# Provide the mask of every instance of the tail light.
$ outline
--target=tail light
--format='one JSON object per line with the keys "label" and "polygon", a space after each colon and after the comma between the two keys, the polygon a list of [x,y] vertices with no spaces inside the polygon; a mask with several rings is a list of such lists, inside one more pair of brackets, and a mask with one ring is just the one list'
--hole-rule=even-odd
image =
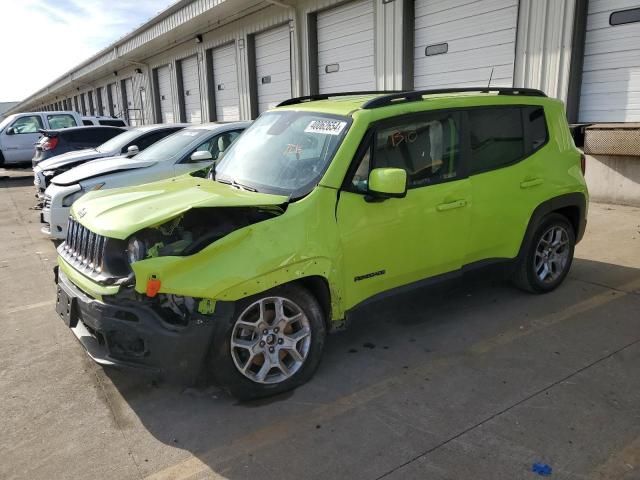
{"label": "tail light", "polygon": [[580,162],[582,174],[584,175],[586,171],[586,158],[584,153],[581,153],[580,158]]}
{"label": "tail light", "polygon": [[43,143],[42,141],[41,147],[43,151],[49,151],[55,149],[58,143],[58,137],[46,137],[46,138]]}

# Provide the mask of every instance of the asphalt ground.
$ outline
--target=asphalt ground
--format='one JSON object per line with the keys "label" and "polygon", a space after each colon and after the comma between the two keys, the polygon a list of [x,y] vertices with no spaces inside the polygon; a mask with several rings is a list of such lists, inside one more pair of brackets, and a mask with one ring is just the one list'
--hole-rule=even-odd
{"label": "asphalt ground", "polygon": [[640,479],[640,209],[591,203],[586,236],[577,249],[570,276],[558,290],[545,296],[528,295],[484,274],[431,290],[416,291],[379,302],[361,310],[348,331],[329,336],[322,364],[311,382],[291,393],[258,402],[239,403],[213,387],[185,389],[94,365],[56,314],[52,268],[55,263],[55,246],[41,235],[30,170],[0,171],[0,326],[0,479],[248,479],[539,479],[531,470],[534,461],[550,465],[553,479]]}

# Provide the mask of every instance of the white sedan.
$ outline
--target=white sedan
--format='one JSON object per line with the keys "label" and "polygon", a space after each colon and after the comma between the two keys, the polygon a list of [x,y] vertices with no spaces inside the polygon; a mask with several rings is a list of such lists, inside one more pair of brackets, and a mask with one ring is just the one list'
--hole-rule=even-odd
{"label": "white sedan", "polygon": [[95,160],[81,165],[53,178],[44,195],[44,206],[41,214],[42,232],[54,239],[65,239],[70,207],[73,202],[89,191],[138,185],[210,168],[251,122],[233,122],[231,123],[212,123],[189,127],[179,131],[157,142],[133,158],[115,157]]}

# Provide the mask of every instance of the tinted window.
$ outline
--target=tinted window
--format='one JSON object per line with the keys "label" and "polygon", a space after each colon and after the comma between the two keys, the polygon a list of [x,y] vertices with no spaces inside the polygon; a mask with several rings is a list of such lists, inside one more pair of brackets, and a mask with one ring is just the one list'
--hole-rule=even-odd
{"label": "tinted window", "polygon": [[[423,118],[417,118],[391,126],[378,129],[376,135],[373,156],[374,168],[401,168],[407,171],[409,189],[437,183],[457,177],[460,156],[458,123],[455,115],[448,113],[437,113],[435,114],[425,114]],[[361,176],[362,172],[356,174]]]}
{"label": "tinted window", "polygon": [[110,126],[123,127],[127,125],[121,120],[99,120],[99,125]]}
{"label": "tinted window", "polygon": [[72,127],[77,126],[75,119],[72,115],[64,114],[58,114],[54,115],[48,115],[47,118],[49,125],[50,129],[59,129],[68,128]]}
{"label": "tinted window", "polygon": [[106,128],[107,129],[99,128],[89,128],[71,132],[65,132],[62,134],[67,141],[73,143],[84,143],[92,145],[99,145],[112,138],[122,132],[116,129]]}
{"label": "tinted window", "polygon": [[525,117],[525,126],[527,130],[527,138],[526,153],[530,154],[537,150],[547,143],[548,138],[548,134],[544,110],[542,107],[528,107],[524,109]]}
{"label": "tinted window", "polygon": [[174,132],[170,130],[161,130],[163,131],[154,132],[144,136],[130,143],[129,146],[135,145],[139,148],[140,152],[161,139]]}
{"label": "tinted window", "polygon": [[93,125],[93,122],[89,120],[84,120],[82,121],[84,126],[89,126]]}
{"label": "tinted window", "polygon": [[43,129],[42,121],[40,116],[33,115],[35,116],[27,116],[19,118],[14,122],[11,126],[14,130],[16,134],[22,134],[37,133],[39,129]]}
{"label": "tinted window", "polygon": [[494,169],[512,163],[524,157],[525,145],[521,108],[516,107],[500,108],[476,109],[468,111],[470,132],[471,152],[471,173]]}

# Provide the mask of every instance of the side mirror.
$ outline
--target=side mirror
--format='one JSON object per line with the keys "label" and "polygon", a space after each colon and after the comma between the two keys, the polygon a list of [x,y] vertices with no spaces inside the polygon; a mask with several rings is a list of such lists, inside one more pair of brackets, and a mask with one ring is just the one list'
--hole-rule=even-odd
{"label": "side mirror", "polygon": [[393,168],[375,168],[370,173],[368,183],[368,199],[372,201],[390,198],[402,198],[406,196],[407,188],[407,175],[405,169]]}
{"label": "side mirror", "polygon": [[139,150],[138,146],[134,145],[132,145],[128,147],[126,153],[126,157],[132,157],[138,154],[140,150]]}
{"label": "side mirror", "polygon": [[6,134],[9,135],[15,135],[16,133],[16,131],[14,127],[10,127],[6,130]]}
{"label": "side mirror", "polygon": [[204,150],[206,151],[197,151],[192,154],[190,158],[191,163],[192,162],[201,162],[211,160],[213,160],[213,157],[210,151]]}

